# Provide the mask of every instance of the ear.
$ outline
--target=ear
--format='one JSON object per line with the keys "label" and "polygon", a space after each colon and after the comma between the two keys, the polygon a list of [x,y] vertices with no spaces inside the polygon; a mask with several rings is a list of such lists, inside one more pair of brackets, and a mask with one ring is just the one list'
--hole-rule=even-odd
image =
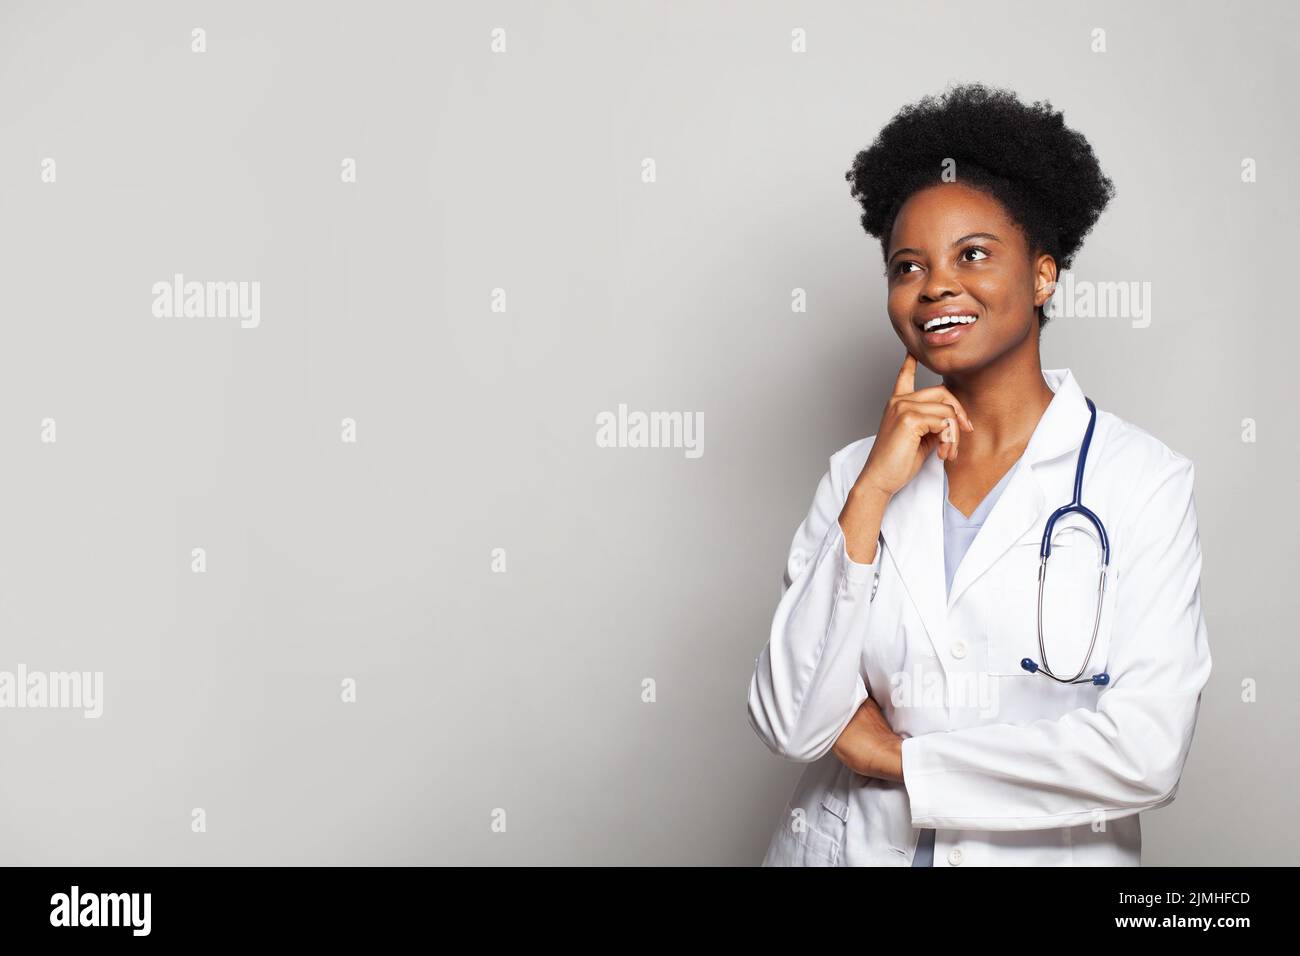
{"label": "ear", "polygon": [[1043,307],[1056,290],[1057,266],[1053,256],[1044,253],[1036,257],[1034,264],[1035,290],[1034,299],[1035,307]]}

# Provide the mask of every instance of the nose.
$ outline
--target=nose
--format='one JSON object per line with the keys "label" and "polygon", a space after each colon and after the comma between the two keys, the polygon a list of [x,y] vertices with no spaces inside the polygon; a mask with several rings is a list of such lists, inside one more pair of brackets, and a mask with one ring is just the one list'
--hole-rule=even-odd
{"label": "nose", "polygon": [[949,269],[941,265],[937,265],[928,272],[926,280],[920,292],[920,297],[923,301],[934,302],[946,297],[952,297],[960,294],[961,288],[954,275]]}

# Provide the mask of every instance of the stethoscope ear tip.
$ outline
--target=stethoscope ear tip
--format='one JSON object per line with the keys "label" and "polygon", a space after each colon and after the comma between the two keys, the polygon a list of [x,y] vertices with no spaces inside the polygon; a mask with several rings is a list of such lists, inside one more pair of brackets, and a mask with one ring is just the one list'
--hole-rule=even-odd
{"label": "stethoscope ear tip", "polygon": [[1092,681],[1093,684],[1099,686],[1104,686],[1109,684],[1110,678],[1108,673],[1103,673],[1093,676]]}
{"label": "stethoscope ear tip", "polygon": [[1025,658],[1020,661],[1022,668],[1032,674],[1037,672],[1039,670],[1039,666],[1031,658]]}

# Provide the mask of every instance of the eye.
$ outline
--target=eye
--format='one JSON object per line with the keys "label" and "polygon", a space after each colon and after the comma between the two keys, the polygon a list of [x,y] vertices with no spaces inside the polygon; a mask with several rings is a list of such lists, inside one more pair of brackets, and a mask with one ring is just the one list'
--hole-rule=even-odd
{"label": "eye", "polygon": [[893,275],[899,275],[906,274],[904,270],[908,266],[914,266],[918,264],[909,260],[904,260],[894,265],[892,272]]}
{"label": "eye", "polygon": [[969,246],[963,250],[961,254],[963,259],[966,261],[979,261],[979,259],[967,259],[966,257],[972,253],[978,253],[981,258],[988,258],[989,254],[987,250],[981,247],[975,246]]}

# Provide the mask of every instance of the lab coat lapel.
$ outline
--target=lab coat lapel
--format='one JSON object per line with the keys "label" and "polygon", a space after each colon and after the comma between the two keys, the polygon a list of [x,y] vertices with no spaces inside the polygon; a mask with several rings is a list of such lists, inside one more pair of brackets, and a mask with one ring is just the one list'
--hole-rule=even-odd
{"label": "lab coat lapel", "polygon": [[[946,659],[948,613],[965,589],[990,568],[1017,540],[1047,516],[1047,492],[1039,466],[1079,448],[1090,416],[1082,394],[1069,369],[1043,370],[1044,379],[1055,394],[1039,422],[1016,469],[958,567],[949,596],[946,586],[943,531],[944,463],[933,453],[927,456],[917,475],[888,502],[882,521],[882,533],[903,583],[924,625],[940,662]],[[1068,491],[1065,499],[1052,505],[1052,509],[1068,502]]]}
{"label": "lab coat lapel", "polygon": [[944,480],[943,463],[934,452],[925,458],[919,472],[891,498],[882,517],[881,531],[890,554],[906,589],[936,650],[946,642],[946,579],[944,567],[942,509]]}
{"label": "lab coat lapel", "polygon": [[949,610],[968,586],[989,568],[1018,540],[1032,529],[1044,510],[1046,498],[1034,469],[1027,460],[1022,458],[1014,467],[1014,472],[961,560],[954,576],[953,584],[944,606]]}

